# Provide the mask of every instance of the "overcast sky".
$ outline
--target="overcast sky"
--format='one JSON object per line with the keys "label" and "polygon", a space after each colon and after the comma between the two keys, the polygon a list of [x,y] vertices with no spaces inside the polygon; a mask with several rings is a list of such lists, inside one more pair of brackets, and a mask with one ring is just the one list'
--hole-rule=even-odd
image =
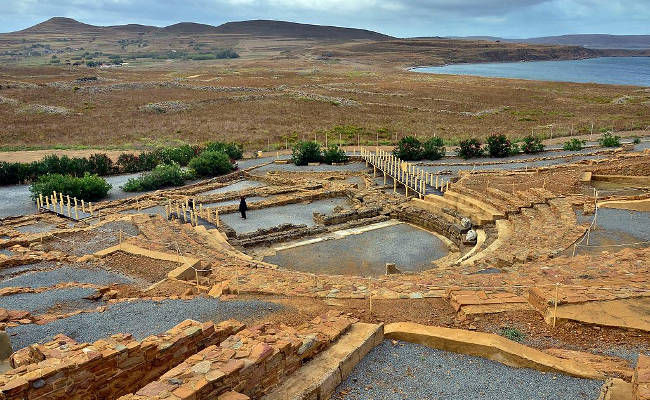
{"label": "overcast sky", "polygon": [[400,37],[421,36],[460,36],[483,35],[518,38],[576,33],[650,34],[650,0],[159,0],[0,0],[0,31],[7,32],[25,28],[54,16],[65,16],[96,25],[109,25],[137,23],[161,26],[187,21],[217,25],[230,21],[254,19],[272,19],[308,23],[365,28]]}

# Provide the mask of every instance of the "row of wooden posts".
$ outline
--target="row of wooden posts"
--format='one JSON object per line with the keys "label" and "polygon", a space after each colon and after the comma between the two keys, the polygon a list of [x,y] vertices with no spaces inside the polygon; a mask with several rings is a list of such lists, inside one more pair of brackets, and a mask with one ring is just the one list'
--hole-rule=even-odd
{"label": "row of wooden posts", "polygon": [[65,196],[61,193],[54,191],[51,195],[47,196],[40,194],[36,201],[38,209],[45,209],[79,220],[79,209],[80,207],[82,212],[93,216],[94,212],[92,202],[86,203],[83,199],[79,200],[75,197]]}
{"label": "row of wooden posts", "polygon": [[439,177],[439,175],[428,172],[412,164],[402,160],[390,153],[378,148],[373,152],[361,147],[361,156],[366,161],[366,166],[373,165],[373,176],[376,177],[378,170],[382,172],[384,179],[384,184],[386,184],[387,176],[391,176],[393,180],[393,190],[396,191],[398,183],[404,186],[406,191],[406,196],[409,196],[409,189],[415,192],[421,199],[425,196],[427,187],[432,187],[440,191],[445,191],[449,189],[450,181]]}
{"label": "row of wooden posts", "polygon": [[169,218],[170,214],[175,213],[177,217],[187,223],[188,222],[196,227],[199,223],[198,219],[201,218],[218,227],[220,224],[218,209],[215,207],[213,211],[199,203],[198,208],[193,200],[191,203],[187,197],[183,201],[173,202],[169,198],[165,208],[166,218]]}

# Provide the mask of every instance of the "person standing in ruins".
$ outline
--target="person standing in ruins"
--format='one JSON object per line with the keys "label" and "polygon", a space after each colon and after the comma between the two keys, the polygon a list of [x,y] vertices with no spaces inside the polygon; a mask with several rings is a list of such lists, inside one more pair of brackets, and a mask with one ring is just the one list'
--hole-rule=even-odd
{"label": "person standing in ruins", "polygon": [[246,212],[248,208],[247,205],[245,196],[241,196],[240,200],[239,209],[241,216],[242,219],[246,219]]}

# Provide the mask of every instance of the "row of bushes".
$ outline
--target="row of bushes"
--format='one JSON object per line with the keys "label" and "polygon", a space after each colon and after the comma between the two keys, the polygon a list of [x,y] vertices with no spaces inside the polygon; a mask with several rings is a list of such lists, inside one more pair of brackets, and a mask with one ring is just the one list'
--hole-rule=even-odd
{"label": "row of bushes", "polygon": [[416,137],[408,136],[401,139],[393,152],[395,156],[403,160],[412,161],[416,161],[424,159],[431,160],[436,160],[445,156],[446,148],[445,149],[443,139],[439,137],[432,137],[421,143]]}
{"label": "row of bushes", "polygon": [[464,140],[459,143],[459,147],[457,151],[458,156],[464,159],[480,157],[486,154],[490,156],[499,158],[506,157],[520,153],[531,154],[537,153],[543,151],[544,147],[541,138],[532,135],[524,137],[521,143],[516,143],[512,142],[504,135],[490,135],[487,140],[484,147],[478,139],[470,139]]}
{"label": "row of bushes", "polygon": [[122,186],[123,191],[132,192],[154,190],[166,187],[176,186],[180,186],[184,184],[186,180],[193,179],[197,177],[206,177],[222,175],[233,170],[234,167],[228,154],[223,151],[204,151],[188,162],[189,169],[183,170],[179,164],[173,163],[160,164],[151,171],[143,174],[136,178],[129,179],[126,184]]}
{"label": "row of bushes", "polygon": [[311,163],[322,162],[327,164],[340,163],[348,162],[348,157],[342,149],[336,145],[331,145],[324,149],[321,149],[320,144],[314,141],[300,141],[293,147],[292,158],[292,162],[298,166],[303,166]]}
{"label": "row of bushes", "polygon": [[54,191],[82,200],[89,201],[96,201],[105,198],[112,187],[106,180],[94,174],[85,173],[83,177],[75,177],[70,175],[54,174],[50,174],[41,176],[31,185],[30,190],[34,201],[40,195],[47,196],[51,195]]}
{"label": "row of bushes", "polygon": [[164,147],[151,151],[144,151],[139,154],[121,153],[115,163],[105,154],[94,154],[89,157],[74,157],[50,155],[41,160],[30,163],[14,163],[0,162],[0,185],[16,184],[36,181],[38,177],[48,174],[59,174],[80,177],[87,173],[103,176],[124,173],[132,173],[150,171],[160,164],[170,164],[175,163],[186,167],[192,158],[204,151],[217,151],[225,153],[233,160],[241,159],[243,152],[242,145],[234,143],[210,142],[202,146],[195,146],[185,145],[174,147]]}

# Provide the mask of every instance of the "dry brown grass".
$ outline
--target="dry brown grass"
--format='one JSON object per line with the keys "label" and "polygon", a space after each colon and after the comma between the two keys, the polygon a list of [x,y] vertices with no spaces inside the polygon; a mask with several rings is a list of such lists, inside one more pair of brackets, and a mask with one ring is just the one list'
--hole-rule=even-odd
{"label": "dry brown grass", "polygon": [[[387,130],[384,138],[414,134],[421,136],[439,135],[447,138],[482,137],[495,132],[516,136],[551,133],[588,132],[591,128],[625,130],[650,126],[647,104],[640,102],[613,104],[614,100],[623,96],[650,96],[648,92],[636,87],[548,82],[421,74],[402,70],[389,63],[370,65],[345,60],[275,59],[261,56],[257,58],[220,61],[159,63],[154,65],[102,70],[65,67],[0,67],[0,95],[17,100],[18,104],[0,103],[0,141],[3,147],[40,146],[139,146],[159,142],[182,142],[197,143],[214,139],[242,141],[254,149],[270,143],[283,146],[286,138],[314,138],[314,133],[342,125],[355,125],[365,129],[364,139],[374,143],[377,130]],[[182,112],[162,114],[144,112],[141,108],[145,104],[178,100],[191,106]],[[71,110],[68,115],[19,113],[20,108],[34,104],[57,106]],[[73,80],[94,74],[101,79],[95,82],[80,83]],[[137,84],[134,88],[114,85],[131,82]],[[30,83],[40,86],[16,85],[16,81]],[[486,110],[492,110],[480,116],[472,115]],[[53,88],[52,82],[66,83]],[[212,90],[197,89],[212,86]]]}

